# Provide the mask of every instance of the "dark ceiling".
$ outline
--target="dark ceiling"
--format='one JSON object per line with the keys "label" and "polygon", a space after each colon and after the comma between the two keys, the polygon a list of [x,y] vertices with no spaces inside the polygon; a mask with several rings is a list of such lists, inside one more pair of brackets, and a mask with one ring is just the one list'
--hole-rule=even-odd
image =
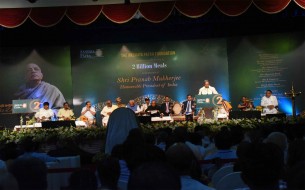
{"label": "dark ceiling", "polygon": [[305,10],[291,2],[288,7],[283,11],[279,13],[270,15],[262,12],[252,5],[246,13],[236,17],[230,17],[223,14],[214,7],[205,15],[196,19],[189,18],[182,15],[178,12],[173,11],[172,15],[164,22],[157,24],[149,22],[142,18],[133,20],[124,24],[118,24],[114,23],[102,16],[93,23],[86,26],[79,26],[71,22],[68,18],[64,17],[62,21],[55,26],[47,28],[40,27],[35,24],[29,19],[20,27],[11,29],[5,28],[0,28],[0,42],[1,46],[17,46],[58,45],[68,45],[106,43],[131,42],[148,41],[178,40],[206,38],[231,37],[245,35],[251,35],[272,33],[293,32],[305,32]]}

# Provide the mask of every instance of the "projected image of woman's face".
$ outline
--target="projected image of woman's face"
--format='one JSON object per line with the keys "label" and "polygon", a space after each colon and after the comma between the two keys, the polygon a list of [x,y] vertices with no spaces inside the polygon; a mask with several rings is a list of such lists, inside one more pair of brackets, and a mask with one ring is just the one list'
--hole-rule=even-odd
{"label": "projected image of woman's face", "polygon": [[42,80],[43,76],[43,75],[39,66],[33,63],[31,63],[27,65],[26,70],[26,79],[27,81]]}

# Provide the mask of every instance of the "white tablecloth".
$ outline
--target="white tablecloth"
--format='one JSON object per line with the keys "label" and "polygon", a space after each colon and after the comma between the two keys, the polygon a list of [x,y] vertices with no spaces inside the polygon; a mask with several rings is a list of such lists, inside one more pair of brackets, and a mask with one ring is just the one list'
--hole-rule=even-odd
{"label": "white tablecloth", "polygon": [[[42,124],[40,123],[35,123],[32,125],[22,125],[22,127],[19,126],[21,125],[17,125],[14,127],[14,131],[16,131],[22,128],[41,128],[42,126]],[[83,121],[75,121],[76,126],[79,127],[87,127],[86,123]]]}

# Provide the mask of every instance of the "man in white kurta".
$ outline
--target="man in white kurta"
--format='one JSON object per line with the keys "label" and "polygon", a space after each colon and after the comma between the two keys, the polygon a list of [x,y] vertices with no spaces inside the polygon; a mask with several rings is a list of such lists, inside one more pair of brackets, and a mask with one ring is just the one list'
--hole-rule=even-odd
{"label": "man in white kurta", "polygon": [[95,116],[96,112],[95,108],[91,106],[91,102],[89,101],[87,101],[86,104],[86,106],[82,108],[81,115],[81,116],[85,116],[87,118],[88,122],[89,125],[93,124],[95,120]]}
{"label": "man in white kurta", "polygon": [[112,102],[109,100],[107,100],[106,105],[102,110],[101,112],[101,116],[104,118],[102,120],[103,126],[107,126],[109,118],[111,114],[114,110],[118,108],[118,106],[116,105],[112,105]]}
{"label": "man in white kurta", "polygon": [[218,94],[218,93],[214,87],[210,86],[209,81],[207,80],[204,81],[204,85],[203,87],[199,89],[199,91],[198,95],[203,95],[214,94]]}
{"label": "man in white kurta", "polygon": [[145,103],[143,104],[142,105],[140,109],[141,109],[141,113],[145,113],[146,110],[150,104],[150,100],[147,96],[147,98],[145,98]]}
{"label": "man in white kurta", "polygon": [[49,121],[50,119],[50,118],[54,116],[54,112],[50,109],[49,108],[49,104],[48,102],[44,102],[43,104],[43,108],[40,108],[38,112],[36,112],[35,117],[38,122],[45,121]]}
{"label": "man in white kurta", "polygon": [[275,108],[278,106],[278,102],[276,96],[274,96],[273,97],[272,92],[271,90],[267,90],[266,93],[266,95],[262,97],[261,102],[261,106],[263,106],[263,113],[270,114],[274,114],[278,113],[278,110]]}

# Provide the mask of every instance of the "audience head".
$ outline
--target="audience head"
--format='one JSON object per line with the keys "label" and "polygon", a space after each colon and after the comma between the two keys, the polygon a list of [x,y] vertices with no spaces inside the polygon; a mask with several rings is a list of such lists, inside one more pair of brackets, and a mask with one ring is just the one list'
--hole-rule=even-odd
{"label": "audience head", "polygon": [[109,189],[114,190],[118,189],[118,182],[120,174],[120,168],[119,161],[117,158],[111,157],[105,157],[105,158],[101,160],[98,164],[97,169],[98,175],[103,189]]}
{"label": "audience head", "polygon": [[0,159],[4,161],[13,160],[17,158],[20,154],[18,150],[17,151],[17,147],[16,143],[12,142],[10,143],[8,143],[3,146],[0,150]]}
{"label": "audience head", "polygon": [[97,188],[97,180],[95,175],[93,171],[86,169],[81,169],[79,170],[74,172],[70,175],[69,182],[69,189],[74,190],[96,190]]}
{"label": "audience head", "polygon": [[244,147],[239,158],[241,170],[241,176],[244,182],[248,185],[251,190],[262,189],[278,189],[278,181],[281,177],[284,163],[284,157],[283,153],[279,147],[274,144],[270,143],[260,143],[256,144],[252,143],[244,144]]}
{"label": "audience head", "polygon": [[180,190],[181,188],[180,179],[178,175],[176,174],[172,168],[164,163],[160,162],[148,162],[143,164],[133,171],[130,176],[128,184],[128,190],[157,190],[161,189],[172,190]]}
{"label": "audience head", "polygon": [[135,114],[133,110],[126,108],[119,108],[114,110],[110,116],[107,126],[106,138],[105,149],[105,153],[110,154],[111,152],[113,147],[118,144],[122,144],[126,139],[131,129],[138,128],[139,124]]}
{"label": "audience head", "polygon": [[305,188],[305,162],[303,158],[303,161],[295,165],[291,168],[289,168],[287,175],[287,186],[288,190],[304,190]]}
{"label": "audience head", "polygon": [[23,158],[19,158],[17,159],[12,163],[8,169],[11,174],[15,177],[18,183],[19,187],[20,190],[37,189],[38,189],[42,190],[47,189],[47,169],[45,163],[41,160],[36,158],[30,157],[25,157]]}
{"label": "audience head", "polygon": [[214,139],[215,145],[218,150],[229,150],[231,148],[232,144],[232,137],[230,131],[229,132],[228,128],[224,127],[215,135]]}
{"label": "audience head", "polygon": [[38,150],[39,148],[39,143],[35,141],[33,141],[32,137],[27,137],[23,139],[21,144],[22,144],[23,151],[28,152],[34,152]]}
{"label": "audience head", "polygon": [[268,137],[263,141],[266,143],[272,143],[276,145],[284,152],[287,150],[288,142],[287,143],[287,138],[285,134],[280,132],[273,132],[268,135]]}
{"label": "audience head", "polygon": [[0,174],[0,190],[16,190],[20,189],[18,187],[18,183],[15,177],[11,174],[7,172],[1,171]]}
{"label": "audience head", "polygon": [[236,145],[240,144],[243,140],[244,139],[244,135],[243,128],[240,126],[233,126],[229,128],[231,129],[230,130],[232,139],[232,145]]}
{"label": "audience head", "polygon": [[187,132],[187,128],[185,127],[176,127],[173,132],[173,138],[174,142],[180,142],[184,143],[186,141],[188,133]]}
{"label": "audience head", "polygon": [[159,144],[163,142],[164,143],[166,143],[168,138],[168,133],[167,133],[164,131],[160,131],[157,136],[156,141],[157,144]]}
{"label": "audience head", "polygon": [[193,152],[191,150],[188,146],[183,143],[175,143],[167,149],[166,153],[166,158],[169,164],[174,168],[175,168],[180,175],[190,175],[192,166],[193,166],[194,158]]}
{"label": "audience head", "polygon": [[188,134],[188,141],[195,145],[202,145],[202,138],[200,134],[196,133],[192,133]]}
{"label": "audience head", "polygon": [[126,145],[131,146],[144,145],[145,143],[144,135],[141,129],[139,128],[135,128],[130,130],[128,135],[124,143]]}
{"label": "audience head", "polygon": [[288,151],[288,156],[287,163],[288,167],[291,167],[296,164],[305,160],[305,141],[303,140],[295,140],[289,144]]}

